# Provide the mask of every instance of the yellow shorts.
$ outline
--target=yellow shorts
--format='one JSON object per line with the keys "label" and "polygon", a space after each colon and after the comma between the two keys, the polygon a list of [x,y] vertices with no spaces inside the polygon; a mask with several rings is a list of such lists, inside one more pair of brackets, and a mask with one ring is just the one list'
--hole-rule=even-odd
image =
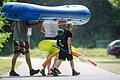
{"label": "yellow shorts", "polygon": [[39,42],[41,43],[38,44],[38,49],[42,50],[43,51],[47,51],[51,53],[53,53],[59,50],[52,45],[56,45],[56,40],[43,40]]}
{"label": "yellow shorts", "polygon": [[[40,41],[38,45],[38,49],[42,50],[43,51],[48,51],[49,54],[46,56],[48,57],[52,54],[60,50],[52,45],[56,45],[56,41],[58,40],[43,40],[41,41]],[[72,51],[76,52],[76,48],[72,46]]]}

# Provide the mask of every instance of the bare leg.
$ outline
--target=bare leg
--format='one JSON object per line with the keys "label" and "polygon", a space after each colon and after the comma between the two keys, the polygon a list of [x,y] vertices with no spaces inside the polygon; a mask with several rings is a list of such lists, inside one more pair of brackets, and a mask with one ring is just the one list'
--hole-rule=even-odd
{"label": "bare leg", "polygon": [[30,57],[30,53],[26,54],[25,54],[27,65],[28,63],[29,70],[32,70],[32,66]]}
{"label": "bare leg", "polygon": [[[51,69],[50,71],[51,62],[51,58],[48,64],[42,67],[44,68],[39,72],[44,76],[46,76],[45,71],[46,66],[47,66],[48,70],[48,74],[50,74]],[[50,53],[49,51],[47,58],[52,54]]]}
{"label": "bare leg", "polygon": [[30,53],[28,52],[29,53],[25,54],[26,60],[26,62],[28,65],[30,73],[30,76],[34,76],[32,75],[39,73],[39,69],[37,70],[32,69],[32,66],[30,57]]}
{"label": "bare leg", "polygon": [[50,71],[51,62],[51,58],[47,66],[48,70],[48,74],[50,74],[51,69]]}
{"label": "bare leg", "polygon": [[12,59],[12,64],[11,62],[12,66],[11,64],[11,70],[9,74],[9,76],[21,76],[14,71],[17,59],[20,54],[21,53],[18,53],[14,54],[14,55]]}
{"label": "bare leg", "polygon": [[54,68],[58,68],[62,62],[61,60],[57,60],[54,66]]}
{"label": "bare leg", "polygon": [[51,69],[53,76],[59,76],[57,75],[62,73],[58,70],[58,68],[62,62],[63,61],[57,60],[53,68],[54,69]]}
{"label": "bare leg", "polygon": [[14,54],[14,55],[12,59],[12,63],[11,70],[14,70],[16,63],[17,59],[20,54],[21,53],[18,53]]}
{"label": "bare leg", "polygon": [[70,65],[73,71],[74,69],[75,71],[74,64],[73,60],[70,61]]}
{"label": "bare leg", "polygon": [[47,66],[43,66],[44,71],[46,67]]}
{"label": "bare leg", "polygon": [[80,74],[80,72],[75,71],[74,63],[72,59],[70,62],[70,63],[72,70],[72,76],[75,76]]}
{"label": "bare leg", "polygon": [[51,68],[52,70],[54,68],[55,64],[58,59],[56,58],[55,57],[54,62]]}

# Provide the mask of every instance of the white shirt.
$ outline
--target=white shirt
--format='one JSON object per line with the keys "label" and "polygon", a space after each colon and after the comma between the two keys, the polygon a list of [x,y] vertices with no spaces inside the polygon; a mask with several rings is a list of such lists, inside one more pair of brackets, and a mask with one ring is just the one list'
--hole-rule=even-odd
{"label": "white shirt", "polygon": [[56,37],[57,35],[57,31],[59,28],[58,21],[49,20],[45,20],[43,23],[43,25],[45,32],[45,37]]}

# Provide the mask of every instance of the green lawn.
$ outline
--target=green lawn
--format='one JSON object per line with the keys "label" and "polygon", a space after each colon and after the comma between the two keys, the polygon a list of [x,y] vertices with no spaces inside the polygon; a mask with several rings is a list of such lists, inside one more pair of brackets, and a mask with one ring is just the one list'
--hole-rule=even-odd
{"label": "green lawn", "polygon": [[37,57],[38,58],[46,58],[48,52],[42,51],[36,48],[34,49],[30,49],[30,53],[32,58],[36,57],[35,58]]}
{"label": "green lawn", "polygon": [[[11,59],[0,59],[0,74],[4,74],[4,73],[9,71],[11,66]],[[17,66],[22,62],[17,61]]]}
{"label": "green lawn", "polygon": [[[107,53],[107,49],[99,48],[87,49],[89,48],[75,48],[77,49],[77,53],[78,52],[85,56],[89,58],[101,58],[105,59],[103,58],[108,59],[116,59],[116,57],[111,55],[108,55]],[[38,50],[40,49],[35,48],[36,49],[32,49],[30,50],[31,54],[31,57],[46,58],[46,57],[48,53],[48,52]]]}
{"label": "green lawn", "polygon": [[[85,57],[90,59],[96,62],[103,63],[114,63],[112,62],[116,63],[114,62],[120,62],[118,58],[117,60],[116,57],[111,55],[108,55],[107,53],[107,49],[99,48],[87,49],[89,48],[75,48],[77,49],[77,53],[78,52],[85,56]],[[46,58],[46,57],[48,53],[49,52],[40,51],[40,50],[36,48],[31,50],[30,49],[31,54],[31,58],[37,57],[38,58]]]}
{"label": "green lawn", "polygon": [[95,58],[101,58],[112,59],[116,59],[116,57],[111,55],[108,55],[107,53],[107,49],[99,48],[88,49],[86,48],[77,48],[77,51],[82,54],[86,56],[86,57]]}

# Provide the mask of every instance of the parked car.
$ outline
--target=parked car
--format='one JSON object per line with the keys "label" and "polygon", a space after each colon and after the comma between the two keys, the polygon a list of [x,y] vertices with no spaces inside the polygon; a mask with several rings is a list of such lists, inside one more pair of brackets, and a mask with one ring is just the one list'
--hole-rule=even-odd
{"label": "parked car", "polygon": [[112,41],[108,46],[107,51],[108,54],[116,56],[116,58],[120,58],[120,40],[114,40],[116,41]]}

